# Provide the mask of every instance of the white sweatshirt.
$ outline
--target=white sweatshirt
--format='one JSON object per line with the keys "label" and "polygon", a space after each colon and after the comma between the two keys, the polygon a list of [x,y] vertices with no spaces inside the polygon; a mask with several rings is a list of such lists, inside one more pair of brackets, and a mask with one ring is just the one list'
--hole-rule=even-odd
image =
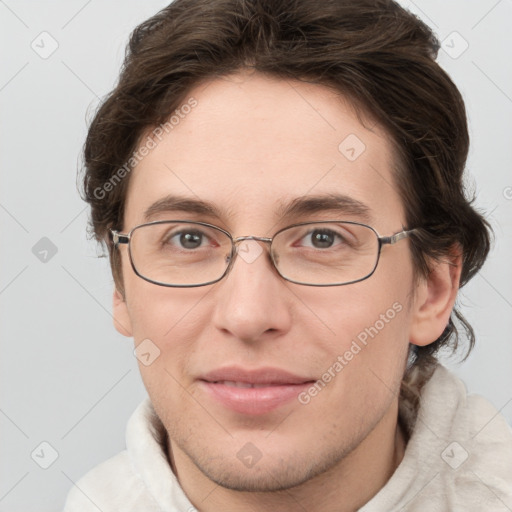
{"label": "white sweatshirt", "polygon": [[[512,512],[512,430],[505,420],[493,406],[481,397],[467,394],[463,383],[440,365],[423,389],[417,420],[402,461],[385,486],[359,512]],[[126,436],[127,449],[91,470],[70,490],[63,512],[195,512],[196,510],[182,490],[168,462],[165,451],[165,430],[154,411],[150,401],[146,399],[138,407],[128,422]]]}

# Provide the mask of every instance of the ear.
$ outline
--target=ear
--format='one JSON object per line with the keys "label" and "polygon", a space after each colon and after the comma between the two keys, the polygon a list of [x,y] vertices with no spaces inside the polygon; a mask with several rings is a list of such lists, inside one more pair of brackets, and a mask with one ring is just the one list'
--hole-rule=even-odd
{"label": "ear", "polygon": [[113,295],[113,315],[114,325],[117,331],[121,334],[128,337],[133,337],[131,321],[127,305],[125,299],[119,290],[115,287]]}
{"label": "ear", "polygon": [[416,290],[414,308],[409,336],[410,343],[420,346],[425,346],[437,340],[448,324],[458,292],[462,267],[462,256],[460,247],[454,247],[450,254],[438,261],[433,261],[428,276],[422,279]]}

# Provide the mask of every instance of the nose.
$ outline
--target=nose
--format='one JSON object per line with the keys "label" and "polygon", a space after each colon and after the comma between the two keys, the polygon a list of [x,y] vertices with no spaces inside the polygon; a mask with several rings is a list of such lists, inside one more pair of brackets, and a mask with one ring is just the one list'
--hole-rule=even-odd
{"label": "nose", "polygon": [[214,312],[213,321],[216,328],[244,342],[255,342],[264,338],[273,338],[283,334],[291,328],[292,320],[292,314],[290,305],[291,295],[287,289],[285,282],[278,274],[270,260],[269,253],[262,242],[251,239],[239,241],[236,258],[229,273],[217,286],[216,304]]}

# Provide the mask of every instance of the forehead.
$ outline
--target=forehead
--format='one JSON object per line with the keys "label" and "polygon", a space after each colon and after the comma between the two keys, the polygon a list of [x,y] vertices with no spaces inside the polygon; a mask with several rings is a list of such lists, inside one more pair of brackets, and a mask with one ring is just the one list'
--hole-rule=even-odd
{"label": "forehead", "polygon": [[[183,103],[195,106],[178,109],[156,139],[152,128],[141,139],[142,146],[149,135],[157,142],[132,170],[125,213],[125,226],[130,227],[143,221],[148,209],[169,195],[205,202],[214,207],[226,227],[234,228],[236,222],[249,223],[256,228],[277,220],[288,204],[300,198],[342,195],[368,206],[370,217],[388,219],[394,230],[403,213],[393,178],[394,159],[391,144],[385,132],[371,120],[361,121],[349,101],[325,86],[275,78],[256,73],[243,72],[202,83],[190,91]],[[380,230],[388,229],[381,219]]]}

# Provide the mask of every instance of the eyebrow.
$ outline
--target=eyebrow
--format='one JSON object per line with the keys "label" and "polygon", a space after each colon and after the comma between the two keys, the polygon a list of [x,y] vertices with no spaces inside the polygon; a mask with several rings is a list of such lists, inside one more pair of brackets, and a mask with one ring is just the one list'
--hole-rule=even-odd
{"label": "eyebrow", "polygon": [[174,211],[178,211],[203,215],[220,218],[221,217],[221,213],[216,206],[209,202],[190,198],[172,195],[168,195],[150,205],[144,212],[144,220],[149,221],[156,216],[162,213],[166,213]]}
{"label": "eyebrow", "polygon": [[[361,220],[366,221],[372,220],[371,209],[360,201],[349,196],[338,194],[321,194],[321,195],[297,197],[286,203],[281,203],[276,212],[277,217],[288,218],[298,217],[325,212],[332,212],[337,214],[354,216]],[[221,210],[212,203],[203,200],[173,195],[168,195],[150,205],[144,212],[144,221],[150,221],[156,216],[163,213],[170,213],[176,211],[208,216],[220,219],[223,217]]]}
{"label": "eyebrow", "polygon": [[374,220],[371,214],[371,209],[364,203],[354,198],[345,195],[331,193],[333,194],[324,194],[312,196],[306,196],[295,198],[290,203],[282,204],[277,214],[283,217],[295,217],[308,215],[325,212],[330,212],[358,217],[359,220],[368,221]]}

